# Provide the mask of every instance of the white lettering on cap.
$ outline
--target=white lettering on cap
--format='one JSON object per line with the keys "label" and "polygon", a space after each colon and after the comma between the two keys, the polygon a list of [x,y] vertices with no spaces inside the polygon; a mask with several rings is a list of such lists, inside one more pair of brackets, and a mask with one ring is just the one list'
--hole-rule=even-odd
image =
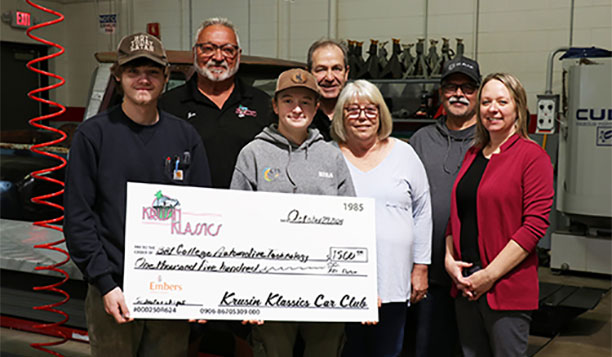
{"label": "white lettering on cap", "polygon": [[149,39],[147,35],[139,35],[135,37],[134,38],[130,44],[130,51],[146,50],[147,51],[154,52],[154,47],[153,42]]}
{"label": "white lettering on cap", "polygon": [[458,63],[453,63],[449,65],[449,70],[451,70],[458,66],[461,66],[466,67],[472,69],[474,69],[474,66],[468,63],[464,62],[460,62]]}

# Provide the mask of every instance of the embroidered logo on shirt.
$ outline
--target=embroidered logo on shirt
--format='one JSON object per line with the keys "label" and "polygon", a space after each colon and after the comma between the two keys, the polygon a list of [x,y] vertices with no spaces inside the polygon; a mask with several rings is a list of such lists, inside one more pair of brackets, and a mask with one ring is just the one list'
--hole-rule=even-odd
{"label": "embroidered logo on shirt", "polygon": [[319,171],[318,174],[319,177],[329,178],[333,178],[333,173],[321,171]]}
{"label": "embroidered logo on shirt", "polygon": [[236,109],[235,113],[239,118],[243,118],[246,116],[256,117],[257,116],[257,112],[255,110],[251,110],[247,107],[242,105],[239,105]]}
{"label": "embroidered logo on shirt", "polygon": [[187,115],[187,119],[189,119],[197,115],[196,114],[195,112],[188,112]]}
{"label": "embroidered logo on shirt", "polygon": [[263,175],[265,180],[269,182],[270,182],[276,179],[280,176],[280,169],[276,168],[264,168],[262,172]]}

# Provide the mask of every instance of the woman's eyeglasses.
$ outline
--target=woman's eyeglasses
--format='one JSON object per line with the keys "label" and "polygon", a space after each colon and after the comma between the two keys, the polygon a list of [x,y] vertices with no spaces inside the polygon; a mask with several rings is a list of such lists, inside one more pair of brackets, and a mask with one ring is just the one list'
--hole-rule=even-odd
{"label": "woman's eyeglasses", "polygon": [[373,105],[362,107],[354,105],[350,106],[344,108],[346,113],[346,117],[350,119],[355,119],[359,118],[362,112],[364,113],[365,117],[369,119],[375,119],[378,115],[378,107]]}

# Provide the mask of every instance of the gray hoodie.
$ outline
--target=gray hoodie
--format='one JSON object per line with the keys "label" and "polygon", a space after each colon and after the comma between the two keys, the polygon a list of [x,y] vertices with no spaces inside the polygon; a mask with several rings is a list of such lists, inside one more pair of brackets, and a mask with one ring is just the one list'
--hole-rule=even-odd
{"label": "gray hoodie", "polygon": [[451,281],[444,267],[445,245],[445,233],[450,214],[450,198],[453,185],[467,149],[471,147],[475,130],[475,125],[460,131],[450,131],[446,125],[446,117],[441,117],[437,123],[419,129],[410,139],[410,143],[416,151],[426,170],[430,186],[433,224],[431,263],[429,270],[430,284],[449,286]]}
{"label": "gray hoodie", "polygon": [[277,124],[271,124],[255,137],[255,139],[244,147],[239,154],[231,182],[230,188],[235,189],[259,191],[344,196],[356,196],[349,170],[339,149],[325,142],[322,136],[317,129],[309,129],[307,139],[299,146],[292,143],[281,134],[278,130]]}

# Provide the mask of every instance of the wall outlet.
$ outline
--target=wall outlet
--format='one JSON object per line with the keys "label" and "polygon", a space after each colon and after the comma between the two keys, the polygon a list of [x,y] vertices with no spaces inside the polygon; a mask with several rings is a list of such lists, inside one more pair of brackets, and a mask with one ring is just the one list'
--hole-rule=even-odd
{"label": "wall outlet", "polygon": [[554,133],[555,129],[555,121],[557,117],[559,97],[558,95],[538,95],[537,104],[537,118],[536,133],[541,134],[550,134]]}

